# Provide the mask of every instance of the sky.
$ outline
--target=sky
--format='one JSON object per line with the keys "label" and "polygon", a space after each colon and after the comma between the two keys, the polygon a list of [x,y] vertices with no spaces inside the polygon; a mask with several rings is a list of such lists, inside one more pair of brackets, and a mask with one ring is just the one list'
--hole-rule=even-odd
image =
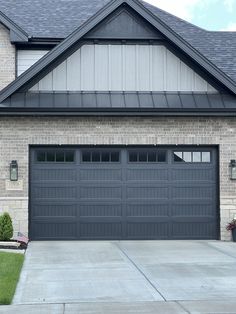
{"label": "sky", "polygon": [[208,30],[217,31],[236,31],[236,0],[144,0],[160,8],[177,16],[194,24]]}

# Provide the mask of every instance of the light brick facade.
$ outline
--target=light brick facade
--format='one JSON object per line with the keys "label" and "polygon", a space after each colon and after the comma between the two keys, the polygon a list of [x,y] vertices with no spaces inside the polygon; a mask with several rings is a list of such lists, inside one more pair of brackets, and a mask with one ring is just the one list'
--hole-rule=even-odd
{"label": "light brick facade", "polygon": [[[150,145],[154,144],[165,145],[219,145],[220,179],[220,190],[221,236],[221,240],[230,240],[230,234],[225,229],[226,224],[236,213],[236,182],[229,180],[229,161],[236,158],[236,118],[230,118],[131,118],[108,117],[98,118],[60,118],[54,117],[48,118],[44,117],[12,118],[8,118],[0,118],[0,206],[1,211],[8,211],[12,215],[14,222],[15,232],[20,231],[24,233],[28,233],[28,183],[29,161],[29,145],[34,145],[43,144],[47,145],[62,144],[78,145],[91,144],[104,144],[108,145],[119,144],[125,145],[134,144],[140,144]],[[9,185],[9,165],[11,160],[17,160],[19,165],[19,182],[16,187]]]}
{"label": "light brick facade", "polygon": [[15,79],[15,46],[11,44],[10,39],[10,31],[1,24],[0,25],[0,91],[11,82]]}

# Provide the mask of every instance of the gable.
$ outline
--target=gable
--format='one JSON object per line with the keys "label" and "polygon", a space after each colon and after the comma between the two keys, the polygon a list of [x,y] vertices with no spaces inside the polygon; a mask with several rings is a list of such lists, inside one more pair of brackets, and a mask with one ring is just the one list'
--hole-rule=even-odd
{"label": "gable", "polygon": [[85,35],[85,38],[94,39],[143,39],[147,40],[156,39],[164,39],[163,35],[159,32],[152,26],[127,6],[123,5],[114,12],[103,21],[100,23],[93,29]]}
{"label": "gable", "polygon": [[37,83],[30,91],[185,91],[208,92],[216,91],[211,85],[164,46],[162,45],[150,45],[132,44],[128,45],[114,44],[99,45],[93,44],[86,44],[80,48]]}
{"label": "gable", "polygon": [[[108,17],[123,4],[127,5],[163,35],[166,39],[176,50],[180,52],[184,59],[194,70],[194,72],[199,73],[208,81],[208,80],[222,92],[223,92],[236,94],[236,82],[234,81],[207,59],[198,51],[191,46],[188,42],[174,32],[163,20],[156,16],[155,16],[148,10],[137,0],[118,0],[110,2],[102,8],[99,12],[89,19],[56,47],[55,48],[7,87],[0,92],[0,104],[4,101],[8,102],[9,98],[20,92],[26,92],[33,86],[37,85],[42,79],[50,76],[54,77],[55,70],[58,69],[59,65],[67,72],[67,66],[65,67],[67,60],[77,49],[83,45],[83,41],[86,35]],[[59,91],[65,88],[60,80],[58,90]],[[105,73],[103,68],[100,77]],[[52,80],[52,89],[54,90],[54,83]],[[64,82],[67,80],[67,76],[63,78]],[[174,68],[179,69],[179,65]],[[182,73],[178,70],[177,73]],[[14,102],[10,104],[14,105]],[[92,80],[96,77],[95,75]],[[193,81],[195,82],[195,77]]]}

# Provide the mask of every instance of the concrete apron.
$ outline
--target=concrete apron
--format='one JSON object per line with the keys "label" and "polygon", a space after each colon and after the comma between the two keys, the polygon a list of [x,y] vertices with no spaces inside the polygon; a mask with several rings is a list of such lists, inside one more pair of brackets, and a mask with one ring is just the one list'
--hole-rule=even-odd
{"label": "concrete apron", "polygon": [[[40,313],[46,308],[47,313],[52,313],[55,305],[55,313],[60,313],[61,307],[65,313],[122,313],[184,313],[193,311],[199,313],[198,308],[210,307],[207,313],[236,313],[236,306],[231,302],[235,300],[236,294],[236,247],[234,243],[227,243],[212,241],[142,241],[111,242],[36,242],[30,243],[22,273],[13,302],[15,304],[30,304],[23,309],[25,313],[34,304],[45,304]],[[227,303],[229,306],[226,312],[221,312],[226,310]],[[48,311],[48,306],[53,308]]]}

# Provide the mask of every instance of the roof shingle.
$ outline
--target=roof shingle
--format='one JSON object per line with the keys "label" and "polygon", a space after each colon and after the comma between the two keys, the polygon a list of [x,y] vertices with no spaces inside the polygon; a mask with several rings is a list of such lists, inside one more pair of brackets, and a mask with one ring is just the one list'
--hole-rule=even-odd
{"label": "roof shingle", "polygon": [[[65,38],[97,12],[111,0],[20,0],[0,0],[0,10],[27,33],[30,37],[37,38],[56,38],[61,39]],[[144,5],[148,9],[165,23],[192,46],[227,75],[236,82],[236,32],[213,32],[202,29],[177,17],[147,3],[140,0]]]}

